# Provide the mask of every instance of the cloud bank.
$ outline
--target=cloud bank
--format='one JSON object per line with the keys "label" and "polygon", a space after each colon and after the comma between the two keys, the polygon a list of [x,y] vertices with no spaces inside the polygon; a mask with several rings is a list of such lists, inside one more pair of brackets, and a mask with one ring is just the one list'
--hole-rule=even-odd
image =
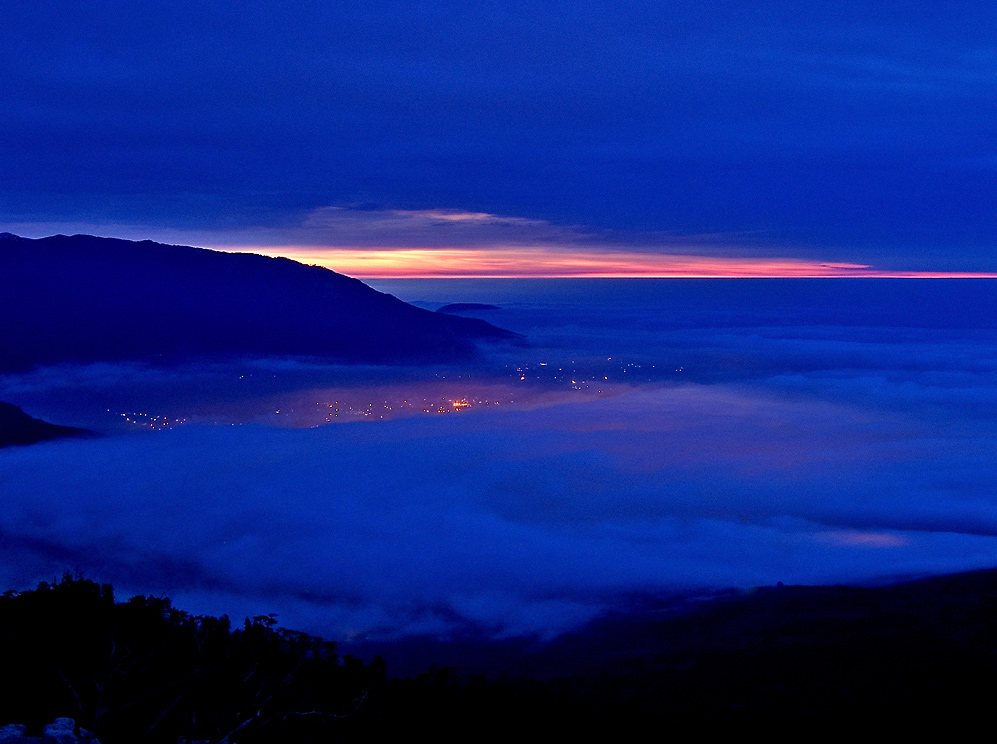
{"label": "cloud bank", "polygon": [[[775,246],[787,257],[897,269],[993,271],[995,184],[993,150],[993,9],[986,5],[927,2],[898,12],[893,5],[770,2],[764,14],[714,1],[614,4],[553,0],[497,9],[444,1],[408,6],[373,0],[363,6],[185,3],[171,10],[112,0],[67,11],[63,3],[43,0],[8,9],[0,35],[0,65],[6,82],[0,146],[0,221],[7,230],[33,235],[30,225],[89,223],[96,234],[165,239],[168,228],[238,233],[297,225],[330,205],[374,205],[387,211],[489,213],[628,233],[643,246],[655,246],[660,233],[763,235],[762,256]],[[138,225],[137,236],[110,228]]]}
{"label": "cloud bank", "polygon": [[405,210],[368,207],[324,207],[312,211],[296,224],[215,230],[152,228],[142,225],[83,223],[13,223],[6,229],[33,238],[58,233],[87,233],[194,246],[288,258],[362,279],[445,278],[629,278],[668,277],[691,278],[821,278],[995,278],[997,273],[984,271],[934,270],[912,269],[910,264],[888,269],[864,263],[828,260],[820,255],[794,256],[794,249],[747,234],[683,234],[646,231],[637,236],[618,230],[596,230],[521,217],[446,209]]}
{"label": "cloud bank", "polygon": [[941,427],[928,418],[725,386],[686,385],[635,390],[617,397],[515,412],[288,430],[253,427],[188,427],[160,434],[14,448],[1,453],[3,584],[14,587],[74,567],[133,591],[166,592],[198,611],[280,613],[282,622],[335,637],[426,632],[445,634],[473,628],[493,634],[556,633],[637,595],[772,584],[883,580],[992,565],[997,549],[997,477],[991,464],[997,437],[990,426]]}
{"label": "cloud bank", "polygon": [[[141,367],[56,368],[0,379],[0,396],[59,423],[82,423],[54,415],[142,400],[189,421],[175,429],[1,450],[0,584],[20,588],[77,568],[126,592],[166,593],[192,611],[249,615],[277,612],[283,624],[336,638],[479,632],[494,636],[557,633],[639,598],[769,584],[872,582],[992,566],[997,552],[997,407],[997,344],[993,332],[993,283],[826,282],[572,283],[542,285],[422,283],[411,293],[453,288],[438,300],[505,301],[494,321],[526,334],[534,346],[497,352],[473,369],[352,371],[299,360],[255,360],[231,367],[190,365],[182,374]],[[351,395],[397,401],[418,395],[473,399],[475,392],[503,403],[441,413],[414,411],[388,419],[298,429],[246,423],[310,426],[321,421],[284,415],[285,408],[308,410]]]}

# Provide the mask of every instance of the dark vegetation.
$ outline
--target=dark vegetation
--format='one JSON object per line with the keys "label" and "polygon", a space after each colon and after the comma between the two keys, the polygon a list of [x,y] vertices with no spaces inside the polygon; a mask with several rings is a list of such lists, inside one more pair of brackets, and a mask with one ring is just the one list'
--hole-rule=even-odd
{"label": "dark vegetation", "polygon": [[80,235],[27,239],[3,232],[0,236],[0,362],[0,372],[59,362],[129,359],[175,360],[197,356],[258,355],[295,355],[324,357],[350,363],[400,363],[450,360],[474,356],[477,341],[519,338],[478,319],[428,312],[332,271],[284,259]]}
{"label": "dark vegetation", "polygon": [[83,429],[52,424],[30,416],[17,406],[8,403],[0,402],[0,447],[11,445],[20,445],[29,444],[51,439],[86,436],[97,436],[93,432]]}
{"label": "dark vegetation", "polygon": [[519,672],[467,677],[440,666],[406,679],[390,679],[380,658],[368,663],[338,655],[336,644],[277,627],[273,616],[256,617],[233,628],[228,619],[188,615],[163,598],[139,597],[115,604],[110,586],[72,577],[0,598],[0,634],[8,693],[0,697],[0,723],[20,722],[36,728],[58,716],[71,716],[107,744],[130,742],[294,742],[349,741],[425,732],[442,741],[502,732],[532,741],[549,735],[593,737],[658,731],[755,732],[798,738],[802,732],[921,729],[927,724],[944,724],[949,731],[988,719],[997,682],[997,570],[879,588],[783,587],[609,619],[509,661]]}
{"label": "dark vegetation", "polygon": [[183,739],[243,742],[307,741],[335,721],[344,720],[335,730],[350,731],[353,716],[358,722],[364,718],[363,703],[385,687],[384,664],[337,657],[334,643],[276,627],[272,616],[249,619],[233,630],[228,618],[194,616],[173,607],[169,599],[140,596],[115,604],[111,587],[68,576],[56,584],[42,584],[34,591],[7,594],[0,602],[0,623],[7,693],[0,698],[0,721],[22,723],[40,730],[41,725],[59,716],[73,717],[81,727],[92,730],[104,744],[144,741],[174,743]]}

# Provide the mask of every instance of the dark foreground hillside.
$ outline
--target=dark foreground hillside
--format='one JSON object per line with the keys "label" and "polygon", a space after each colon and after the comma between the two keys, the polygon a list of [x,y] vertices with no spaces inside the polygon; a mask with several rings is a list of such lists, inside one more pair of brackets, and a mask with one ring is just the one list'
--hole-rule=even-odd
{"label": "dark foreground hillside", "polygon": [[417,308],[335,272],[285,259],[80,235],[29,239],[3,233],[0,240],[0,372],[59,362],[125,359],[172,359],[192,356],[243,355],[305,355],[329,357],[345,362],[390,363],[446,360],[473,355],[476,341],[515,338],[513,334],[476,319],[436,313]]}
{"label": "dark foreground hillside", "polygon": [[527,741],[566,736],[583,738],[688,735],[761,733],[780,740],[830,733],[925,731],[925,725],[942,725],[952,734],[975,723],[988,723],[997,681],[997,570],[881,588],[782,587],[636,616],[614,618],[508,661],[536,673],[467,677],[448,667],[434,667],[406,679],[391,678],[391,658],[366,663],[338,655],[336,644],[277,627],[272,617],[256,617],[234,627],[227,618],[195,617],[173,607],[168,599],[138,597],[116,604],[110,587],[72,578],[0,599],[0,643],[9,694],[0,697],[0,723],[21,722],[37,730],[58,716],[72,717],[106,744],[133,742],[319,742],[406,737],[418,732],[445,741],[505,733]]}

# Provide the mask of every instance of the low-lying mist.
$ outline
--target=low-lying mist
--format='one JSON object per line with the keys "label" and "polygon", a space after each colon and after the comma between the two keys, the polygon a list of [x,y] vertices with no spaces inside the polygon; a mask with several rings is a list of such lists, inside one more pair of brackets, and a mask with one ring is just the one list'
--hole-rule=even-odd
{"label": "low-lying mist", "polygon": [[343,368],[311,360],[263,359],[162,368],[126,365],[49,368],[0,379],[0,397],[56,423],[91,426],[108,437],[0,449],[2,584],[18,589],[74,569],[115,585],[122,592],[167,594],[190,611],[233,615],[278,613],[279,623],[336,639],[479,631],[494,636],[555,634],[642,597],[786,583],[878,582],[993,565],[997,550],[997,339],[982,323],[917,324],[875,316],[860,324],[798,314],[781,323],[777,307],[768,314],[700,301],[698,322],[686,324],[638,302],[591,306],[570,298],[562,302],[508,303],[487,320],[527,335],[533,346],[486,353],[478,363],[461,368]]}

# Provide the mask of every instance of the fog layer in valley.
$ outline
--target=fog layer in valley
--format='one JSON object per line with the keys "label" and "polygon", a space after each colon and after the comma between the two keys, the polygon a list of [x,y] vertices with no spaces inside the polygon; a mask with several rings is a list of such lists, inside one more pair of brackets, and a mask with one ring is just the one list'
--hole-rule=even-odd
{"label": "fog layer in valley", "polygon": [[403,285],[410,301],[491,301],[502,309],[480,314],[493,324],[526,334],[533,347],[488,352],[482,361],[459,368],[343,368],[313,360],[255,359],[227,365],[54,367],[0,378],[0,398],[56,423],[89,426],[109,436],[0,449],[2,585],[20,589],[73,569],[132,593],[166,594],[194,613],[277,614],[280,624],[339,638],[478,630],[495,636],[558,633],[606,611],[657,596],[784,583],[877,582],[993,565],[997,550],[997,348],[993,284],[892,283],[869,280],[864,284],[826,282],[711,284],[667,293],[668,283],[619,284],[603,296],[516,282],[518,295],[479,282],[445,293],[431,283]]}

